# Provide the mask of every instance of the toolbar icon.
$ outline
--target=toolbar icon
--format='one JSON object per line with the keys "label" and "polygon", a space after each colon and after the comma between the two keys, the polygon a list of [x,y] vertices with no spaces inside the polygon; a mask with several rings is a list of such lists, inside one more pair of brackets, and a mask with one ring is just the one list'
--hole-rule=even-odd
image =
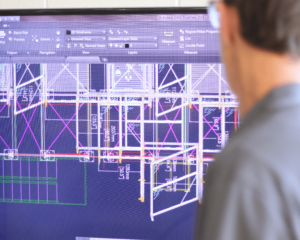
{"label": "toolbar icon", "polygon": [[4,38],[6,35],[7,34],[3,31],[0,31],[0,38]]}
{"label": "toolbar icon", "polygon": [[4,21],[5,22],[11,22],[20,21],[20,17],[18,16],[14,17],[16,16],[8,16],[6,17],[0,17],[0,22]]}
{"label": "toolbar icon", "polygon": [[173,32],[171,32],[165,31],[164,34],[165,37],[173,37]]}
{"label": "toolbar icon", "polygon": [[115,76],[121,76],[121,72],[120,67],[117,67],[116,69]]}
{"label": "toolbar icon", "polygon": [[36,35],[32,35],[32,41],[33,41],[37,43],[39,43],[38,36]]}

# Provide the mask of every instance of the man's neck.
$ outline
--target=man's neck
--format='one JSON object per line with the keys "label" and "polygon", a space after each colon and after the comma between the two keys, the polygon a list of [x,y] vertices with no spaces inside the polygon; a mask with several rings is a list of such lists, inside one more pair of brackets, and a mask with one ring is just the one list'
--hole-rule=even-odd
{"label": "man's neck", "polygon": [[287,85],[298,83],[300,83],[300,61],[292,60],[289,56],[276,54],[256,49],[248,49],[250,51],[241,55],[240,60],[240,65],[241,69],[240,74],[241,83],[239,95],[241,116],[245,116],[254,106],[257,103],[272,91],[277,88]]}

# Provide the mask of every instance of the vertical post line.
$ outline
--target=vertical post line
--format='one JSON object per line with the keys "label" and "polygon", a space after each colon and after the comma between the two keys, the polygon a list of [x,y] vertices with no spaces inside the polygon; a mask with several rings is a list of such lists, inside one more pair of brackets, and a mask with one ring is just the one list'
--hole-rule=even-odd
{"label": "vertical post line", "polygon": [[144,112],[144,97],[142,97],[142,100],[140,108],[141,122],[140,128],[141,142],[141,159],[140,163],[141,171],[141,177],[140,181],[141,185],[140,184],[141,196],[141,201],[144,202],[144,194],[145,184],[144,167],[145,166],[144,159],[144,153],[145,155],[144,148]]}
{"label": "vertical post line", "polygon": [[48,193],[49,195],[48,191],[49,187],[48,186],[48,161],[46,161],[46,200],[48,204]]}
{"label": "vertical post line", "polygon": [[159,74],[158,70],[159,72],[158,68],[158,64],[154,65],[156,66],[156,117],[158,120],[157,114],[158,116],[158,103],[159,99],[158,95],[159,93],[158,86],[159,76],[158,72]]}
{"label": "vertical post line", "polygon": [[[43,104],[41,104],[40,109],[40,118],[41,122],[40,126],[41,136],[41,150],[45,149],[44,148],[43,135],[43,115],[44,109]],[[40,99],[40,101],[44,103],[45,102],[44,95],[44,85],[45,81],[44,83],[45,78],[39,80],[40,82],[40,93],[41,91],[40,96],[41,94]],[[40,75],[44,75],[44,64],[41,64],[40,67]]]}
{"label": "vertical post line", "polygon": [[[120,96],[119,107],[119,144],[120,150],[122,150],[122,111],[123,113],[122,109],[123,111],[122,100],[122,95]],[[121,151],[118,152],[120,152],[120,159],[121,157]]]}
{"label": "vertical post line", "polygon": [[226,143],[226,134],[225,123],[226,119],[225,112],[225,105],[224,107],[225,102],[225,98],[223,96],[222,101],[222,112],[221,125],[222,123],[221,130],[221,147],[224,148]]}
{"label": "vertical post line", "polygon": [[40,186],[39,181],[40,183],[39,178],[39,158],[37,158],[37,181],[38,179],[37,184],[38,182],[37,187],[38,189],[37,190],[38,204],[39,202],[40,197],[39,192],[39,188]]}
{"label": "vertical post line", "polygon": [[4,172],[5,174],[4,167],[4,157],[2,157],[2,170],[3,184],[3,202],[5,202],[5,179]]}
{"label": "vertical post line", "polygon": [[76,64],[77,76],[77,87],[76,104],[76,151],[78,155],[79,149],[78,151],[79,145],[79,118],[78,114],[79,102],[79,64]]}
{"label": "vertical post line", "polygon": [[[158,104],[159,98],[158,96],[159,92],[158,88],[159,74],[159,64],[155,64],[155,118],[153,115],[153,119],[154,119],[158,120],[158,116],[157,118],[158,112]],[[158,124],[157,122],[155,127],[156,129],[156,143],[157,143],[156,147],[159,147],[159,143],[158,130]],[[156,153],[156,157],[158,157],[159,150],[157,148]]]}
{"label": "vertical post line", "polygon": [[199,182],[201,178],[201,177],[199,169],[199,146],[197,146],[196,151],[196,173],[197,171],[196,180],[196,197],[198,197],[200,201],[199,187]]}
{"label": "vertical post line", "polygon": [[43,94],[45,105],[43,113],[43,130],[42,128],[43,134],[43,146],[45,149],[45,137],[46,139],[45,135],[46,131],[45,133],[46,124],[45,126],[46,118],[46,110],[48,102],[47,103],[48,99],[47,94],[48,90],[47,86],[48,82],[47,71],[47,64],[43,64],[43,72],[44,76],[43,81]]}
{"label": "vertical post line", "polygon": [[150,217],[152,221],[154,221],[153,214],[153,191],[154,183],[154,179],[153,164],[155,160],[153,159],[150,165]]}
{"label": "vertical post line", "polygon": [[100,113],[101,115],[100,108],[100,103],[99,103],[101,99],[99,95],[97,99],[98,100],[97,103],[97,120],[98,124],[97,128],[98,136],[97,135],[98,139],[98,165],[100,165],[101,153],[101,149],[100,151],[101,145],[101,131],[100,133],[101,125],[101,117]]}
{"label": "vertical post line", "polygon": [[28,158],[28,183],[29,197],[29,202],[31,202],[31,192],[30,183],[31,185],[30,176],[30,158]]}
{"label": "vertical post line", "polygon": [[[108,79],[107,84],[107,94],[108,100],[107,98],[108,103],[109,103],[111,99],[110,100],[111,83],[110,79]],[[115,64],[112,64],[112,81],[113,85],[112,87],[114,90],[115,85],[114,87],[115,77],[115,72],[114,70]]]}
{"label": "vertical post line", "polygon": [[222,65],[220,64],[219,64],[219,102],[221,102],[222,91],[221,88],[222,81],[221,74],[221,69]]}
{"label": "vertical post line", "polygon": [[127,127],[128,129],[128,120],[127,122],[128,118],[128,100],[126,95],[125,98],[125,146],[128,147],[128,138],[127,134],[128,130]]}
{"label": "vertical post line", "polygon": [[14,80],[14,113],[16,116],[17,108],[16,110],[17,106],[16,102],[17,100],[17,90],[16,75],[16,64],[13,64]]}
{"label": "vertical post line", "polygon": [[[92,141],[91,118],[91,111],[92,113],[91,107],[92,107],[89,101],[90,101],[90,92],[91,86],[90,81],[91,77],[90,73],[91,73],[90,69],[90,65],[88,63],[87,65],[87,87],[88,95],[87,112],[87,147],[90,148],[92,147]],[[79,82],[79,77],[78,80]]]}
{"label": "vertical post line", "polygon": [[7,87],[7,105],[10,106],[10,96],[11,92],[10,88],[12,83],[12,72],[11,65],[6,65],[6,71]]}
{"label": "vertical post line", "polygon": [[44,90],[45,100],[47,104],[46,103],[46,108],[44,108],[44,126],[43,131],[44,131],[43,135],[44,139],[43,138],[44,144],[44,148],[46,148],[45,141],[46,143],[46,135],[45,137],[46,133],[46,109],[48,104],[47,100],[48,102],[48,80],[47,69],[48,71],[47,66],[47,64],[44,65],[45,71],[44,86]]}
{"label": "vertical post line", "polygon": [[152,65],[149,64],[148,67],[148,104],[151,112],[152,104],[152,96],[151,98],[152,92],[152,87],[153,73],[151,72],[152,68]]}
{"label": "vertical post line", "polygon": [[[201,164],[201,162],[203,159],[203,152],[204,146],[203,141],[203,111],[202,98],[199,98],[199,150],[200,154],[198,156],[197,160],[197,164]],[[200,171],[199,173],[199,180],[197,181],[202,181],[201,182],[199,186],[199,202],[203,201],[202,200],[203,188],[202,178],[204,178],[200,175]]]}
{"label": "vertical post line", "polygon": [[[184,135],[185,119],[184,110],[184,106],[182,106],[181,109],[181,146],[183,150],[184,148]],[[184,97],[181,97],[181,104],[183,105],[185,101],[184,102]]]}
{"label": "vertical post line", "polygon": [[[181,138],[182,150],[184,150],[185,134],[186,123],[185,118],[185,107],[182,107],[181,110]],[[181,99],[181,104],[183,105],[187,99],[186,100],[187,90],[187,79],[184,84],[184,90],[183,95]],[[185,160],[184,162],[186,163],[185,172],[185,174],[189,174],[187,172],[187,168],[190,168],[188,163],[190,162],[186,161],[186,155],[187,154],[183,153],[183,157]],[[189,179],[185,179],[185,190],[186,192],[188,188],[189,190],[189,180],[191,179],[187,178]],[[187,76],[187,64],[185,64],[184,67],[184,75]]]}
{"label": "vertical post line", "polygon": [[[190,64],[188,64],[189,68],[188,67],[188,72],[189,76],[187,80],[188,80],[188,95],[191,95],[192,89],[192,65]],[[190,101],[192,100],[190,97]]]}
{"label": "vertical post line", "polygon": [[55,162],[56,166],[56,203],[58,203],[58,175],[57,171],[58,165],[57,167],[58,163],[57,165],[58,161],[58,160],[57,158]]}
{"label": "vertical post line", "polygon": [[16,73],[17,75],[16,68],[16,64],[13,64],[14,78],[14,116],[12,118],[14,122],[14,134],[13,136],[14,144],[13,148],[17,149],[17,128],[16,124],[17,118],[16,114],[17,110],[17,97],[18,99],[17,92],[17,78]]}
{"label": "vertical post line", "polygon": [[20,200],[22,203],[22,161],[20,157]]}
{"label": "vertical post line", "polygon": [[204,165],[203,158],[203,151],[201,151],[200,156],[200,167],[199,165],[200,169],[200,174],[199,172],[200,176],[201,183],[200,186],[200,194],[199,201],[203,202],[202,201],[203,195],[204,186],[203,171],[203,163]]}

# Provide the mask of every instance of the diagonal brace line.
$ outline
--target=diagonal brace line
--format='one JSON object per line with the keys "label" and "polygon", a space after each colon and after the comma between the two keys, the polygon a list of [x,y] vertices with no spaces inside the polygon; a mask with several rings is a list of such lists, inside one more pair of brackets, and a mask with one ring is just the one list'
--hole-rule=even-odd
{"label": "diagonal brace line", "polygon": [[[169,122],[169,126],[176,140],[180,147],[181,147],[181,146],[174,131],[172,127],[173,127],[173,123],[171,127],[171,125]],[[164,113],[164,108],[163,110],[162,106],[160,102],[158,102],[160,106],[160,107]],[[165,113],[164,115],[167,121],[168,120],[169,120],[166,115]]]}
{"label": "diagonal brace line", "polygon": [[219,140],[221,140],[221,138],[216,132],[213,128],[213,125],[212,127],[204,116],[203,117],[203,118],[205,121],[209,126],[211,130],[215,133]]}
{"label": "diagonal brace line", "polygon": [[[137,139],[138,137],[140,141],[141,139],[134,129],[132,127],[134,123],[131,125],[129,124],[131,123],[126,124],[130,127],[128,128],[127,133],[130,129],[131,132],[131,130],[134,131],[134,132],[137,137]],[[122,117],[125,121],[125,118],[123,114],[122,113]],[[116,106],[113,106],[117,109],[118,112],[119,110],[120,109],[116,108]],[[152,153],[148,148],[149,153],[152,154]],[[145,144],[143,145],[147,147],[147,145]],[[145,107],[144,111],[146,109]],[[132,131],[131,133],[133,134]]]}
{"label": "diagonal brace line", "polygon": [[[51,104],[50,102],[49,104],[59,117],[65,125],[65,126],[58,135],[53,142],[49,147],[48,150],[50,149],[60,136],[65,129],[68,128],[68,129],[76,140],[77,140],[76,136],[74,136],[73,132],[70,130],[68,126],[69,124],[75,116],[76,115],[76,111],[74,114],[68,122],[67,125],[59,115],[56,110],[55,110]],[[79,108],[78,110],[80,110],[83,105],[83,103]],[[81,146],[83,147],[81,143],[78,141]]]}
{"label": "diagonal brace line", "polygon": [[10,148],[3,138],[0,136],[0,138],[9,150],[10,150]]}
{"label": "diagonal brace line", "polygon": [[[223,116],[221,115],[215,123],[210,129],[207,133],[203,138],[203,141],[213,129],[213,128],[220,120]],[[225,114],[229,108],[229,107],[225,110]],[[224,130],[225,132],[225,129]]]}
{"label": "diagonal brace line", "polygon": [[23,134],[19,143],[17,147],[18,150],[20,146],[27,131],[31,122],[37,108],[36,106],[35,108],[32,115],[26,128]]}
{"label": "diagonal brace line", "polygon": [[2,112],[7,104],[6,102],[0,111],[0,114]]}
{"label": "diagonal brace line", "polygon": [[[222,117],[221,115],[220,117],[213,126],[210,125],[204,116],[203,117],[203,118],[210,127],[210,129],[203,139],[204,140],[210,132],[210,131],[214,131],[214,132],[220,140],[222,138],[215,132],[213,128],[214,128],[214,127],[219,121]],[[193,103],[193,105],[196,109],[199,113],[199,110]],[[225,110],[225,114],[229,108],[229,107]]]}
{"label": "diagonal brace line", "polygon": [[189,187],[182,200],[181,203],[184,201],[187,195],[190,191],[191,188],[197,177],[196,175],[194,179],[192,182]]}
{"label": "diagonal brace line", "polygon": [[[36,144],[37,144],[39,150],[41,150],[39,145],[37,141],[31,128],[29,125],[29,124],[23,112],[22,113],[23,117],[27,124],[27,126],[28,126],[31,133],[34,139]],[[20,109],[22,110],[22,109],[18,101],[16,101]]]}
{"label": "diagonal brace line", "polygon": [[[171,128],[169,128],[169,131],[168,131],[162,144],[161,147],[165,144],[164,143],[166,140],[171,130]],[[179,113],[181,109],[178,109],[178,111],[174,119],[174,122],[176,120]],[[173,127],[174,124],[175,123],[171,124]],[[161,150],[159,150],[158,153],[159,154]]]}
{"label": "diagonal brace line", "polygon": [[[119,145],[119,140],[114,147],[114,148]],[[134,120],[137,120],[140,116],[142,114],[139,114],[137,118]],[[126,133],[124,133],[122,137],[123,139]],[[110,151],[110,155],[112,153],[113,149]],[[145,106],[144,111],[148,106],[147,104],[146,107]],[[132,124],[131,124],[130,128],[131,128],[134,123]],[[128,128],[127,133],[129,130]]]}

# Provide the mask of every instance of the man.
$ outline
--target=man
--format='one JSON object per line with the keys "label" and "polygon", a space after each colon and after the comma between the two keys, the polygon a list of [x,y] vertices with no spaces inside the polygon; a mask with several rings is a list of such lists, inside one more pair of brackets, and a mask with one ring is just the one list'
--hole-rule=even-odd
{"label": "man", "polygon": [[281,240],[300,239],[300,83],[300,0],[225,0],[216,4],[220,17],[220,37],[222,52],[222,57],[226,68],[227,78],[232,90],[239,97],[242,122],[238,131],[234,133],[222,152],[216,156],[215,162],[211,164],[208,171],[204,193],[203,204],[200,208],[196,239],[207,240]]}

